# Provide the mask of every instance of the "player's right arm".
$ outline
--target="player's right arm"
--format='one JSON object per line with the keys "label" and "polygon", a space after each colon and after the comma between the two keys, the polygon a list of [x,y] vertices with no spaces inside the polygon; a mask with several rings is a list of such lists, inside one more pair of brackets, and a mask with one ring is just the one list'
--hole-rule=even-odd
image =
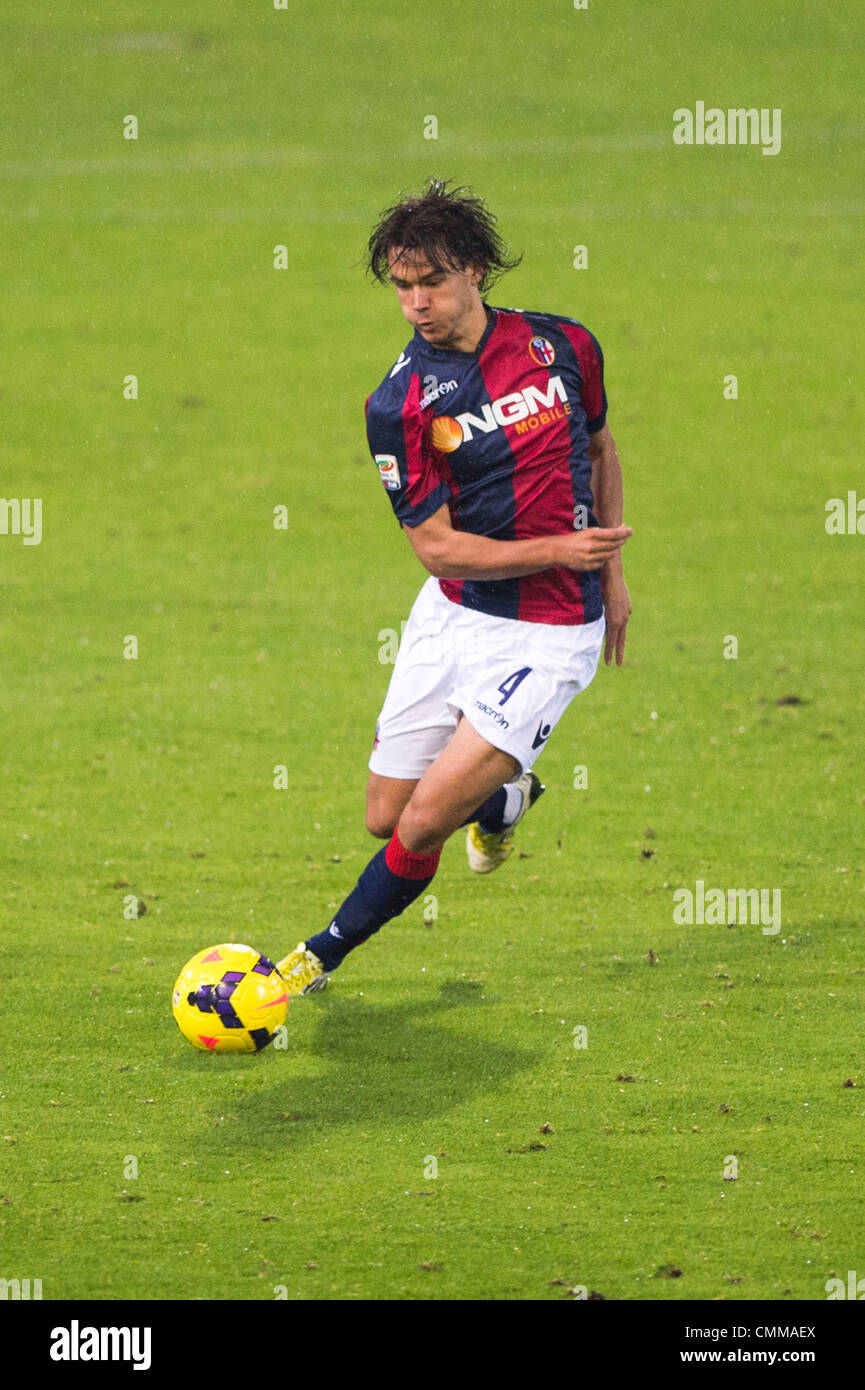
{"label": "player's right arm", "polygon": [[431,575],[437,578],[484,581],[517,578],[557,566],[583,571],[598,570],[620,551],[625,542],[633,533],[631,528],[623,526],[608,528],[593,527],[560,535],[551,535],[512,541],[503,541],[453,529],[448,505],[444,504],[425,521],[415,525],[402,523],[415,554]]}
{"label": "player's right arm", "polygon": [[598,570],[616,554],[633,531],[623,526],[608,528],[592,527],[566,533],[512,541],[499,540],[452,528],[449,506],[452,491],[437,467],[436,459],[422,433],[420,405],[420,379],[407,362],[402,366],[398,362],[385,382],[367,401],[366,418],[368,442],[395,514],[421,563],[436,578],[484,581],[517,578],[560,565],[578,571]]}

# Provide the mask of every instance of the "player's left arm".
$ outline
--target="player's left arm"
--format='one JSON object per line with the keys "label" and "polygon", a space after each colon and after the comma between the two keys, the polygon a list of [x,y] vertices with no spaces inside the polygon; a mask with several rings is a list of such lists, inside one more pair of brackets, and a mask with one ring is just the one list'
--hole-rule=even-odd
{"label": "player's left arm", "polygon": [[[606,422],[600,430],[589,436],[588,455],[591,467],[591,484],[594,501],[594,512],[601,527],[617,527],[623,524],[623,492],[622,471],[614,439]],[[622,665],[627,625],[631,610],[630,598],[623,574],[621,550],[606,561],[600,571],[606,624],[604,660],[608,666],[612,663],[614,652],[617,665]]]}

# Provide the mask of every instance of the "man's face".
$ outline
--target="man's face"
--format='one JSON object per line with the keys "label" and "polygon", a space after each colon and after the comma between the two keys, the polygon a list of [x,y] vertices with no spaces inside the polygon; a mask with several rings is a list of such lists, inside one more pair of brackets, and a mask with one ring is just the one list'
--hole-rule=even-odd
{"label": "man's face", "polygon": [[389,259],[390,276],[405,318],[432,347],[451,348],[460,342],[473,315],[477,315],[481,303],[478,288],[483,272],[481,268],[472,266],[459,270],[448,270],[435,268],[422,252],[394,250]]}

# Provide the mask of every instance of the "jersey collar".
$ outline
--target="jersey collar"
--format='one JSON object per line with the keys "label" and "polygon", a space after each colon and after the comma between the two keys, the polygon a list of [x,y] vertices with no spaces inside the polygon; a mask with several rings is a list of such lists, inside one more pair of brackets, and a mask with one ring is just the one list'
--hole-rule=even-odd
{"label": "jersey collar", "polygon": [[471,352],[461,350],[437,348],[427,342],[416,329],[413,344],[425,357],[443,361],[472,361],[477,359],[481,354],[495,328],[498,318],[497,311],[484,303],[487,316],[487,326],[476,348]]}

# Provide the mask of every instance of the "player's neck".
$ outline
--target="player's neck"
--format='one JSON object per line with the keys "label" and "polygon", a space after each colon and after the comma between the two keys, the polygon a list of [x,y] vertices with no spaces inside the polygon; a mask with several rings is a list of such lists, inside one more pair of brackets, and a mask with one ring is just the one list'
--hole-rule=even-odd
{"label": "player's neck", "polygon": [[470,353],[476,350],[487,329],[489,318],[487,308],[479,296],[477,302],[473,307],[465,322],[461,327],[458,337],[449,346],[454,350]]}

